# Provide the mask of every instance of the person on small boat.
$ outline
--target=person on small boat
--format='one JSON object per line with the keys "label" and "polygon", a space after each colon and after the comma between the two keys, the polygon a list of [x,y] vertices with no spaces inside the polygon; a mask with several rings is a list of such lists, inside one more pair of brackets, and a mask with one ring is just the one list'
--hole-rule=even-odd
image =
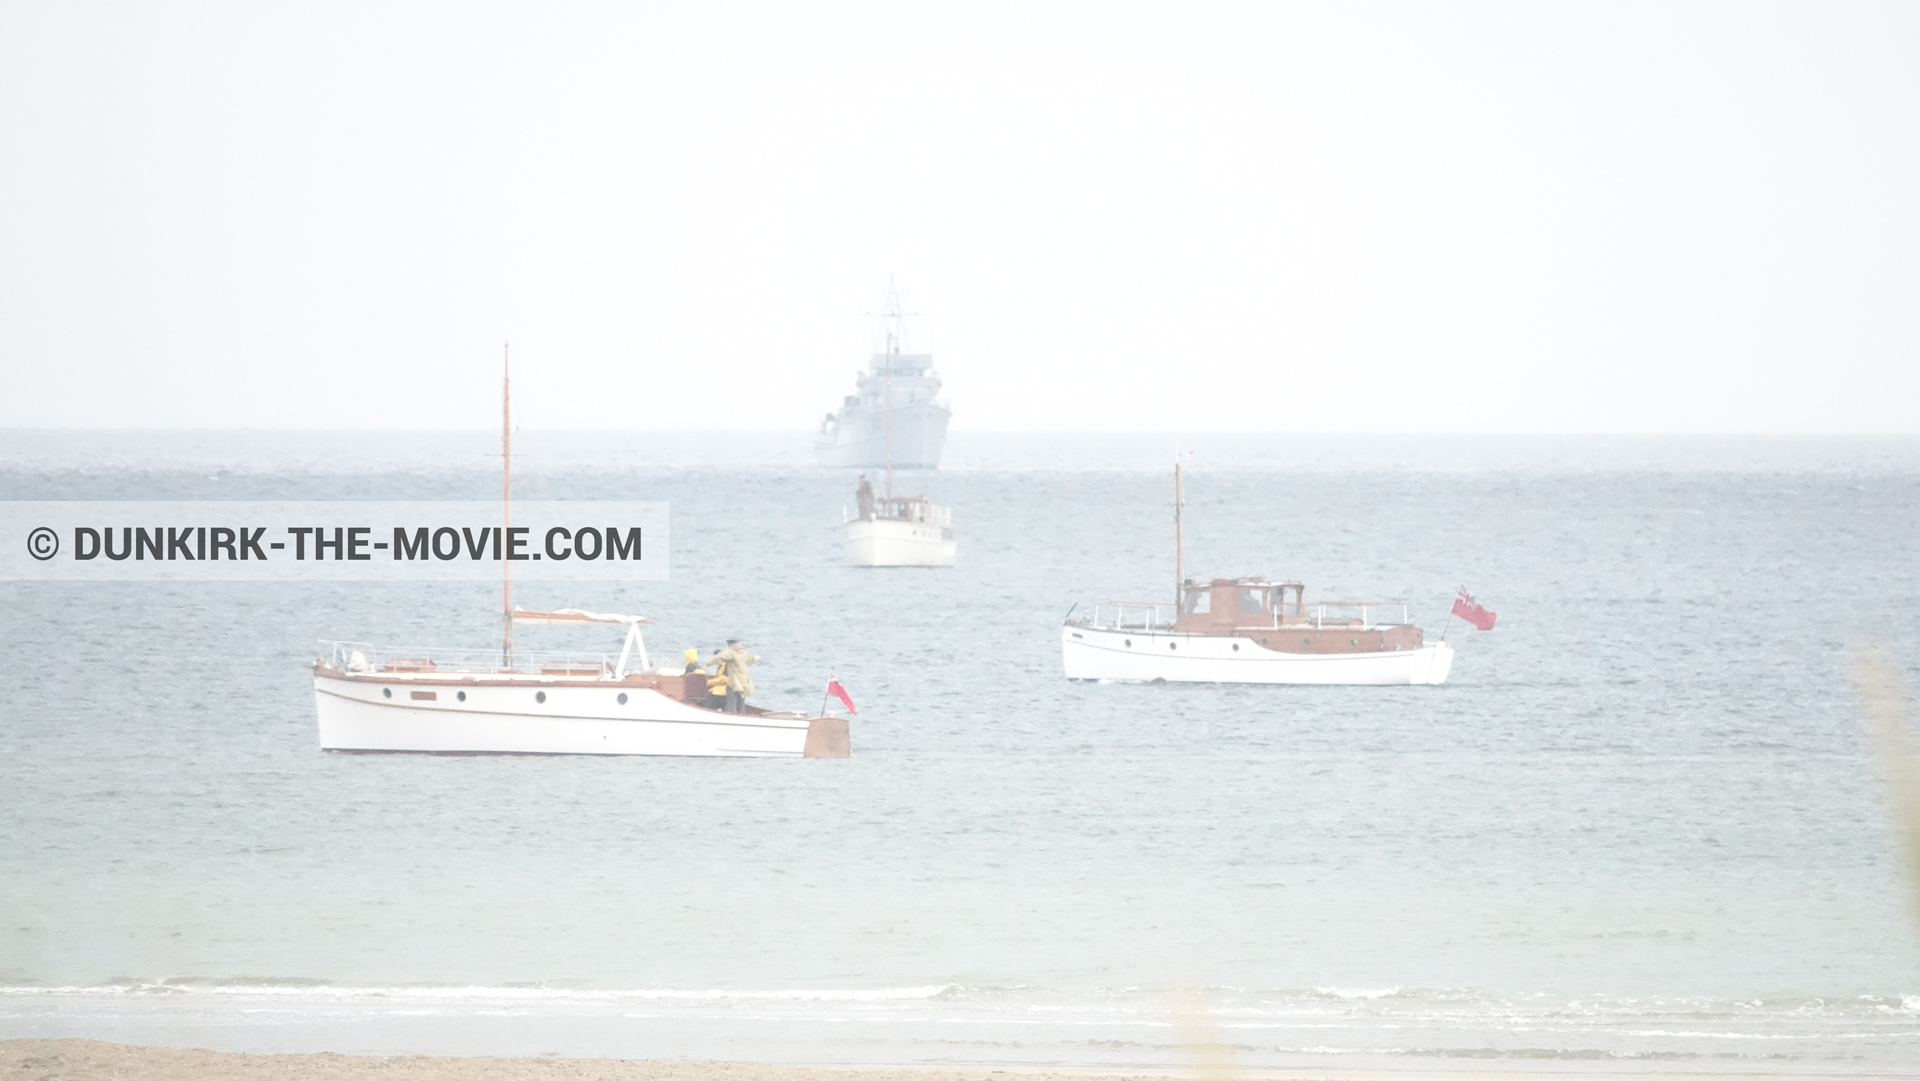
{"label": "person on small boat", "polygon": [[871,483],[865,475],[860,475],[856,495],[858,503],[860,520],[871,521],[874,517],[875,497]]}
{"label": "person on small boat", "polygon": [[683,652],[686,663],[683,673],[683,699],[691,704],[700,704],[708,697],[707,680],[708,673],[699,661],[699,653],[697,648],[689,648]]}
{"label": "person on small boat", "polygon": [[745,699],[754,693],[754,685],[746,669],[757,662],[759,658],[750,652],[735,639],[728,639],[725,648],[716,652],[712,659],[718,674],[724,678],[724,711],[732,713],[744,712]]}

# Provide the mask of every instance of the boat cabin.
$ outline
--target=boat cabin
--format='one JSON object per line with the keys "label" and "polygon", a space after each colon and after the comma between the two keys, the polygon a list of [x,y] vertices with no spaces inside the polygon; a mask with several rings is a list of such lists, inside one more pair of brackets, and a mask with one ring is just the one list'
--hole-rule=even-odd
{"label": "boat cabin", "polygon": [[900,521],[946,528],[951,528],[951,508],[934,504],[924,497],[895,496],[875,498],[873,517],[880,520]]}
{"label": "boat cabin", "polygon": [[1301,621],[1304,617],[1303,585],[1297,581],[1275,582],[1251,578],[1234,578],[1202,582],[1190,579],[1182,584],[1174,628],[1175,632],[1198,633],[1230,633],[1242,626],[1279,626]]}
{"label": "boat cabin", "polygon": [[[1403,605],[1380,602],[1319,601],[1310,606],[1304,600],[1304,585],[1297,581],[1272,581],[1255,578],[1218,578],[1207,581],[1189,579],[1182,583],[1172,630],[1178,633],[1255,638],[1262,646],[1282,652],[1375,652],[1419,648],[1425,636],[1420,629],[1407,624]],[[1375,612],[1391,608],[1403,617],[1399,623],[1376,622]]]}

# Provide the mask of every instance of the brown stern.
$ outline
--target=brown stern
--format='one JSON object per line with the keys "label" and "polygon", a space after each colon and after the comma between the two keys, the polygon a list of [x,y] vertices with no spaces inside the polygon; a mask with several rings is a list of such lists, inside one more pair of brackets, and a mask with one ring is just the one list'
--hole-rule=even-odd
{"label": "brown stern", "polygon": [[818,716],[810,720],[802,757],[811,758],[850,758],[850,737],[848,720],[842,717]]}

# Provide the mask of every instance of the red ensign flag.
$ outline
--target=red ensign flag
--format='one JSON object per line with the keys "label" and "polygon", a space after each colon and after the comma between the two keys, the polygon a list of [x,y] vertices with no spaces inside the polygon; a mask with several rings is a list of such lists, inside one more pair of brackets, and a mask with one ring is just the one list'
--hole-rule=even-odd
{"label": "red ensign flag", "polygon": [[1452,608],[1452,614],[1466,620],[1482,631],[1492,630],[1498,615],[1475,601],[1473,597],[1462,588]]}
{"label": "red ensign flag", "polygon": [[827,693],[838,698],[844,703],[850,714],[857,714],[857,708],[847,690],[830,674],[829,682],[826,689]]}

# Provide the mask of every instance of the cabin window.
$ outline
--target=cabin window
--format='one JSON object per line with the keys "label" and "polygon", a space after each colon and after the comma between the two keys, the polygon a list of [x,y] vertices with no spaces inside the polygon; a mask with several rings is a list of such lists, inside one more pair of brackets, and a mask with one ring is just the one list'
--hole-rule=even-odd
{"label": "cabin window", "polygon": [[1187,594],[1185,608],[1186,614],[1208,614],[1210,610],[1210,604],[1211,592],[1206,590],[1196,590]]}
{"label": "cabin window", "polygon": [[382,688],[383,697],[390,699],[392,696],[392,692],[390,688]]}
{"label": "cabin window", "polygon": [[547,698],[546,692],[542,691],[536,692],[536,702],[539,703],[544,704]]}
{"label": "cabin window", "polygon": [[459,691],[457,694],[457,699],[462,702],[466,701],[467,695],[465,691]]}
{"label": "cabin window", "polygon": [[617,700],[618,704],[623,705],[627,704],[628,700],[628,695],[624,692],[617,695]]}
{"label": "cabin window", "polygon": [[1239,611],[1243,613],[1257,613],[1263,611],[1263,595],[1264,591],[1255,589],[1242,589],[1239,593]]}

